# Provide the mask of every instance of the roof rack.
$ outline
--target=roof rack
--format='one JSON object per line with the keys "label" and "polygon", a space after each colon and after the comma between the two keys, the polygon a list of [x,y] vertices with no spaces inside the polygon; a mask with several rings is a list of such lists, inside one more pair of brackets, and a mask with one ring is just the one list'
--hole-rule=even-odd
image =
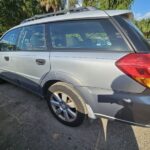
{"label": "roof rack", "polygon": [[31,21],[44,18],[49,17],[62,15],[72,13],[81,12],[85,11],[98,10],[94,7],[79,7],[77,8],[72,8],[68,10],[67,9],[59,11],[52,13],[43,14],[39,15],[36,15],[28,19],[25,19],[25,20],[21,22],[21,24]]}

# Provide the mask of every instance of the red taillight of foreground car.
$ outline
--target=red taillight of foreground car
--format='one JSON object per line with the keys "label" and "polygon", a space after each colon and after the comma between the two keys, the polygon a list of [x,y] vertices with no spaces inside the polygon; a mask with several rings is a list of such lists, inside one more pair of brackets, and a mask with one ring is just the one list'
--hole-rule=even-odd
{"label": "red taillight of foreground car", "polygon": [[146,87],[150,88],[150,54],[140,53],[132,53],[130,54],[129,54],[120,59],[116,62],[116,65],[119,69],[132,78]]}

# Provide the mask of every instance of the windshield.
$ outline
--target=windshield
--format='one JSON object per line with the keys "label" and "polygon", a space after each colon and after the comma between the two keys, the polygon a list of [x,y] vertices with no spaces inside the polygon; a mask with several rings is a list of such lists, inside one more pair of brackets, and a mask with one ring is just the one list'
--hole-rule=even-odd
{"label": "windshield", "polygon": [[114,18],[116,19],[116,20],[121,26],[127,35],[130,39],[132,43],[133,43],[135,47],[137,52],[150,52],[150,45],[146,39],[145,39],[143,34],[142,33],[131,21],[118,16]]}

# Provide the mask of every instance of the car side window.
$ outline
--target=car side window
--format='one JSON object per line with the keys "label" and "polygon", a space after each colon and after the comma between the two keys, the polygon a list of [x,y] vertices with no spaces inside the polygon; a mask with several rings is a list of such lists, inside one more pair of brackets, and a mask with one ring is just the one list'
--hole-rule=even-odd
{"label": "car side window", "polygon": [[37,25],[27,26],[23,28],[20,34],[17,46],[17,49],[23,51],[25,50],[30,51],[35,51],[46,50],[46,46],[45,31],[45,25],[41,24],[43,25]]}
{"label": "car side window", "polygon": [[80,50],[85,49],[83,50],[92,49],[114,51],[130,51],[122,36],[121,35],[116,29],[110,21],[109,19],[102,19],[98,20],[86,20],[70,21],[62,22],[50,23],[49,27],[50,27],[51,44],[53,48],[58,49],[73,49]]}
{"label": "car side window", "polygon": [[20,31],[20,29],[16,29],[12,30],[7,33],[5,33],[7,34],[3,36],[0,42],[0,51],[12,51],[16,50],[16,45],[17,41]]}

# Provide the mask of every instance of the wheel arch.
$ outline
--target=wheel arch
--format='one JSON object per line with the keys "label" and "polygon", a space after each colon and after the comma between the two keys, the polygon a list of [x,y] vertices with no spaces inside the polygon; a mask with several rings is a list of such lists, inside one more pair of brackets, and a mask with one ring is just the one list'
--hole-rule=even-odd
{"label": "wheel arch", "polygon": [[42,80],[40,84],[40,85],[42,89],[42,93],[45,94],[45,92],[49,86],[51,86],[56,83],[59,82],[64,82],[73,86],[74,87],[82,86],[81,82],[71,74],[70,74],[63,72],[57,71],[59,72],[49,72]]}
{"label": "wheel arch", "polygon": [[85,103],[87,111],[89,117],[95,119],[94,111],[93,113],[91,106],[90,108],[90,103],[91,103],[93,98],[89,90],[85,87],[84,88],[80,80],[76,77],[74,77],[74,75],[62,72],[58,71],[60,72],[52,72],[47,74],[41,83],[42,92],[43,96],[46,96],[48,88],[54,84],[58,82],[63,82],[71,85],[77,92],[82,98]]}

